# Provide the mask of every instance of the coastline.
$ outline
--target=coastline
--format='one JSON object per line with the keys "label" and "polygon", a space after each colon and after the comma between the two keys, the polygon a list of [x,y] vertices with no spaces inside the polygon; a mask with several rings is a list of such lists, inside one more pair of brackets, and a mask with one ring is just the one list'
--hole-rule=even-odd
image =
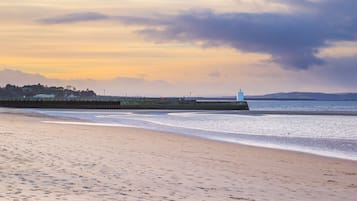
{"label": "coastline", "polygon": [[[193,115],[215,114],[213,115],[239,115],[235,117],[242,117],[243,122],[249,118],[269,115],[269,113],[261,113],[258,115],[255,110],[251,112],[237,111],[207,111],[187,110],[183,111],[179,110],[122,110],[118,111],[86,110],[27,110],[25,111],[39,113],[55,117],[66,118],[70,118],[70,121],[48,121],[45,123],[70,124],[92,126],[126,127],[133,128],[139,128],[184,136],[206,139],[230,143],[241,144],[253,146],[292,151],[323,156],[357,161],[357,150],[353,147],[357,147],[357,140],[345,138],[335,139],[333,135],[339,135],[339,133],[330,133],[329,130],[334,128],[325,129],[325,127],[320,127],[321,130],[315,128],[315,135],[326,135],[330,137],[321,137],[315,138],[312,136],[300,135],[304,132],[304,126],[307,122],[304,116],[305,122],[285,122],[285,124],[294,123],[289,126],[289,130],[282,128],[272,131],[271,128],[263,128],[264,124],[254,124],[247,122],[251,126],[264,129],[252,130],[254,131],[244,130],[243,124],[242,131],[237,132],[238,125],[229,128],[236,132],[225,128],[217,129],[207,124],[205,128],[200,122],[193,124],[180,125],[180,121],[189,122],[187,119],[175,119],[178,124],[162,121],[157,114],[162,114],[170,116],[184,116],[192,119],[195,123],[196,120]],[[324,115],[311,111],[312,112],[302,113],[311,119],[315,114],[320,116],[316,118],[333,117],[337,120],[342,120],[336,117],[351,118],[355,118],[343,112],[334,112],[335,115]],[[272,116],[282,118],[278,115],[284,115],[288,117],[291,115],[296,117],[295,120],[302,114],[294,113],[294,111],[283,111],[283,113],[277,114],[272,114]],[[138,115],[146,119],[132,118],[140,121],[134,122],[127,121],[126,115],[130,116]],[[333,120],[329,119],[328,123],[324,120],[319,122],[323,124],[333,125]],[[276,121],[272,121],[270,125],[275,125],[279,127],[284,124],[276,125]],[[349,131],[343,134],[347,136],[353,134]],[[149,119],[144,117],[146,115],[154,115]],[[225,120],[233,122],[231,116]],[[260,122],[266,122],[266,119],[259,119]],[[282,133],[289,132],[289,137]],[[115,115],[124,115],[117,117]]]}
{"label": "coastline", "polygon": [[345,155],[323,151],[318,150],[312,151],[310,149],[304,150],[299,147],[297,148],[292,146],[271,144],[260,142],[262,143],[250,141],[243,141],[235,142],[221,139],[217,139],[213,137],[209,138],[202,136],[187,134],[171,131],[163,131],[152,129],[146,128],[142,128],[123,124],[113,123],[115,124],[109,123],[102,123],[87,121],[82,119],[72,118],[67,117],[63,118],[57,119],[57,117],[49,116],[55,118],[52,120],[46,120],[41,122],[44,123],[49,124],[68,125],[72,125],[93,127],[103,127],[124,128],[135,129],[143,132],[147,131],[173,135],[185,137],[195,139],[204,140],[223,143],[260,148],[270,149],[291,152],[312,155],[322,157],[338,159],[345,160],[353,161],[357,162],[356,158],[351,156],[349,157]]}
{"label": "coastline", "polygon": [[37,114],[24,114],[0,111],[0,131],[2,152],[1,159],[1,174],[2,182],[0,190],[0,199],[6,199],[52,200],[56,199],[95,200],[111,199],[116,200],[160,200],[164,199],[205,200],[340,200],[353,200],[357,195],[357,162],[302,153],[207,140],[198,138],[134,128],[46,124],[41,121],[58,120],[65,120],[60,118],[42,116]]}

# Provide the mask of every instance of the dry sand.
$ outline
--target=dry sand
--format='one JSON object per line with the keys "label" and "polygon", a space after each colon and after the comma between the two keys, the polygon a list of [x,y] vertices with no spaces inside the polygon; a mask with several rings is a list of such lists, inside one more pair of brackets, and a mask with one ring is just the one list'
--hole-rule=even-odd
{"label": "dry sand", "polygon": [[337,200],[357,200],[357,162],[323,157],[293,152],[253,147],[212,141],[138,129],[92,126],[48,124],[42,121],[54,119],[46,117],[39,117],[20,114],[12,114],[3,110],[0,115],[0,200],[164,200],[254,200],[258,201],[267,200]]}

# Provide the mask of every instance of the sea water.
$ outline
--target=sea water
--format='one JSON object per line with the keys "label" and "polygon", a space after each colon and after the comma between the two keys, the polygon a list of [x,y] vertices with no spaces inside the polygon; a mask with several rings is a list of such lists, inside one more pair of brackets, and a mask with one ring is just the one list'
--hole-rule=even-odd
{"label": "sea water", "polygon": [[243,113],[235,111],[180,111],[158,110],[63,110],[43,109],[34,111],[49,115],[74,118],[78,120],[65,121],[59,122],[46,122],[51,123],[83,124],[79,120],[84,120],[89,121],[84,125],[118,126],[122,126],[142,128],[198,137],[207,139],[258,146],[290,150],[346,159],[357,160],[357,115],[344,115],[344,112],[357,112],[357,102],[339,101],[249,101],[250,110],[263,111],[330,111],[339,112],[338,115],[308,115],[294,115],[294,113],[287,114]]}
{"label": "sea water", "polygon": [[324,112],[328,111],[347,112],[357,112],[357,101],[276,101],[278,100],[264,101],[258,100],[254,101],[249,101],[249,106],[251,110],[264,111],[317,111]]}

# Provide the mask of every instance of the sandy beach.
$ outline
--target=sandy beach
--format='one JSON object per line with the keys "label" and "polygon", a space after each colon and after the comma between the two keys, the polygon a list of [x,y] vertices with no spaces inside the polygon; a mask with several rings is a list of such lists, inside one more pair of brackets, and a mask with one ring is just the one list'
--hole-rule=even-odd
{"label": "sandy beach", "polygon": [[45,121],[59,121],[53,118],[40,116],[28,113],[14,112],[10,110],[0,110],[0,200],[165,200],[244,200],[248,201],[303,200],[357,200],[357,162],[293,152],[247,146],[213,141],[164,133],[130,128],[57,124],[45,123]]}

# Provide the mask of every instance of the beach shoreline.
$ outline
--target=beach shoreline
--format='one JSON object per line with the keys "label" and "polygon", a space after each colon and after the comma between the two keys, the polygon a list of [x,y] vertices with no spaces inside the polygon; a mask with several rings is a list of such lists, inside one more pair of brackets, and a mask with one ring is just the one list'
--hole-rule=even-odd
{"label": "beach shoreline", "polygon": [[49,116],[54,118],[54,119],[42,121],[42,123],[50,124],[67,125],[72,125],[93,127],[106,127],[121,128],[134,129],[138,131],[147,132],[145,131],[160,133],[160,134],[169,135],[181,136],[183,137],[207,141],[211,141],[219,143],[229,144],[252,147],[257,148],[270,149],[274,150],[290,152],[295,153],[306,154],[316,156],[342,160],[353,161],[357,162],[357,158],[351,157],[341,156],[337,154],[334,155],[330,153],[326,154],[325,155],[323,151],[319,152],[304,151],[300,149],[296,149],[282,146],[280,147],[276,145],[269,145],[261,143],[262,144],[251,142],[235,142],[222,140],[187,134],[171,131],[162,131],[153,129],[143,128],[132,126],[121,124],[99,123],[76,118],[69,118],[65,117],[63,118],[57,119],[57,117]]}
{"label": "beach shoreline", "polygon": [[353,200],[357,195],[357,162],[348,160],[319,156],[298,152],[272,149],[229,143],[136,128],[132,128],[53,124],[43,123],[44,121],[67,120],[63,118],[49,117],[22,111],[6,110],[0,112],[0,130],[2,153],[1,158],[1,177],[0,200],[16,199],[39,200],[149,200],[288,200]]}
{"label": "beach shoreline", "polygon": [[[258,115],[255,111],[245,113],[240,111],[231,112],[213,111],[196,111],[189,110],[185,111],[169,110],[116,110],[112,111],[104,110],[40,110],[32,109],[24,111],[37,113],[53,117],[58,117],[67,121],[46,121],[46,123],[61,124],[70,124],[90,126],[94,125],[99,126],[141,128],[146,130],[155,131],[198,138],[251,146],[299,152],[316,155],[357,161],[357,150],[353,147],[357,147],[357,141],[353,138],[344,138],[343,136],[355,135],[350,131],[354,130],[340,124],[346,123],[350,125],[350,122],[346,121],[340,123],[339,130],[343,133],[343,128],[347,128],[347,134],[346,132],[341,136],[334,127],[330,127],[335,123],[330,119],[325,119],[317,125],[326,124],[328,129],[320,127],[321,130],[307,121],[306,118],[312,118],[316,113],[306,113],[304,117],[298,117],[303,114],[290,113],[294,111],[284,111],[285,116],[290,119],[294,118],[294,121],[277,124],[278,120],[272,121],[267,124],[265,116],[281,118],[282,113],[276,114],[263,112]],[[211,115],[217,118],[221,115],[235,115],[234,120],[231,116],[225,117],[226,122],[218,120],[216,125],[222,128],[219,130],[213,126],[203,127],[201,116],[206,114]],[[350,115],[343,112],[338,112],[343,119]],[[246,119],[255,117],[256,123],[247,122]],[[229,121],[231,122],[229,129],[221,127]],[[334,116],[323,115],[316,118],[330,118]],[[306,135],[308,129],[315,128],[315,132],[310,130],[310,134]],[[197,124],[189,124],[189,119],[194,120]],[[163,115],[167,116],[169,120],[160,119]],[[243,122],[249,123],[240,125],[236,122]],[[282,128],[289,123],[289,129]],[[270,125],[280,126],[280,129],[274,129],[275,127]],[[177,116],[186,118],[169,118]],[[252,126],[256,128],[262,128],[251,130]],[[208,122],[213,120],[207,117]],[[138,121],[126,121],[132,119]],[[305,120],[300,122],[296,119]],[[148,114],[151,118],[146,118]],[[309,128],[304,127],[308,124]],[[329,131],[333,131],[332,135]]]}

